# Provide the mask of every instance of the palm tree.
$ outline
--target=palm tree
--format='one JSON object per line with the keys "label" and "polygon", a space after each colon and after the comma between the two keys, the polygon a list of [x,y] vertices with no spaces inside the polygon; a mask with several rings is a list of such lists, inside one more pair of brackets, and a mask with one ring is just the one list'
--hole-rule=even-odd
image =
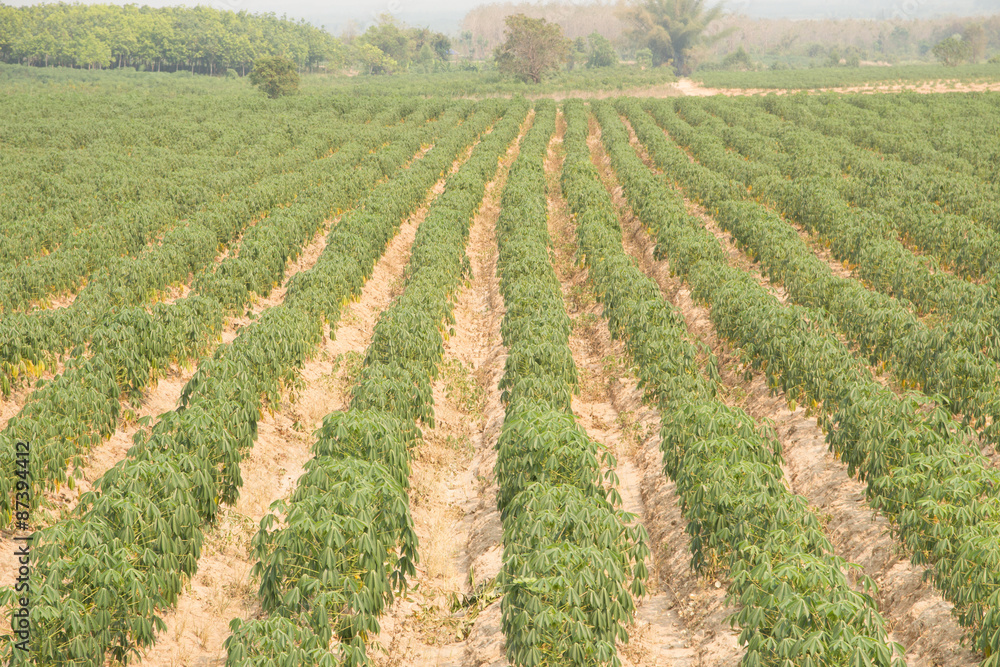
{"label": "palm tree", "polygon": [[710,24],[723,16],[722,2],[706,9],[704,0],[640,0],[636,4],[627,8],[623,17],[634,26],[629,34],[639,44],[652,50],[654,66],[671,62],[677,74],[685,75],[690,73],[688,57],[693,48],[703,44],[708,45],[728,35],[732,29],[709,35],[705,32]]}

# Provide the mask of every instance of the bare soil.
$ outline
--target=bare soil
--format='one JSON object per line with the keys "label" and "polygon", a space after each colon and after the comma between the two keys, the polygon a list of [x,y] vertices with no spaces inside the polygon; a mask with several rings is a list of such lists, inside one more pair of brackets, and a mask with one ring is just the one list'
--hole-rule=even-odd
{"label": "bare soil", "polygon": [[[196,573],[184,590],[176,608],[163,615],[167,630],[144,655],[140,665],[222,665],[226,659],[223,643],[229,634],[229,621],[234,618],[248,619],[260,613],[256,583],[250,574],[255,560],[250,542],[273,502],[289,495],[311,456],[312,433],[321,426],[324,415],[347,407],[352,376],[380,315],[398,294],[416,231],[431,201],[443,191],[443,178],[433,188],[425,204],[405,222],[374,269],[357,302],[346,308],[336,329],[324,337],[323,345],[300,371],[300,384],[286,393],[282,406],[272,406],[258,424],[258,437],[254,447],[241,464],[243,487],[235,506],[223,508],[217,525],[206,531],[203,551]],[[253,306],[254,315],[282,303],[290,276],[314,266],[326,244],[326,233],[321,233],[291,265],[283,285]],[[227,334],[234,339],[238,329]]]}
{"label": "bare soil", "polygon": [[420,559],[412,590],[397,600],[383,619],[378,642],[386,648],[375,660],[379,666],[412,665],[461,666],[506,665],[495,580],[500,570],[502,528],[496,504],[497,489],[493,473],[496,444],[505,415],[498,387],[506,357],[499,330],[504,312],[496,271],[497,251],[495,231],[500,197],[523,138],[534,117],[529,115],[486,188],[483,202],[473,220],[467,250],[472,269],[469,281],[455,296],[454,323],[445,342],[445,353],[438,379],[433,384],[436,427],[424,430],[424,441],[413,458],[411,480],[411,509],[420,545]]}
{"label": "bare soil", "polygon": [[729,96],[747,96],[772,94],[783,95],[805,92],[809,94],[825,92],[874,94],[908,91],[925,94],[967,92],[1000,91],[1000,82],[966,83],[955,80],[946,80],[912,83],[876,84],[808,89],[760,89],[710,88],[690,79],[680,78],[676,84],[669,84],[677,91],[674,95],[699,96],[724,95]]}
{"label": "bare soil", "polygon": [[[845,467],[828,451],[824,434],[817,421],[782,392],[771,392],[762,373],[752,372],[741,364],[738,352],[717,336],[707,308],[694,302],[687,287],[670,274],[669,263],[653,258],[654,242],[628,208],[618,187],[612,189],[620,213],[628,249],[646,274],[655,279],[665,296],[683,313],[690,333],[709,346],[719,359],[727,403],[740,406],[756,419],[773,423],[783,449],[785,477],[792,492],[803,495],[825,523],[825,529],[838,555],[861,566],[863,572],[879,584],[879,606],[891,632],[890,639],[905,646],[907,663],[911,666],[977,665],[982,659],[961,645],[962,631],[951,614],[952,606],[922,579],[923,569],[913,566],[889,533],[890,525],[883,517],[875,516],[865,501],[863,485],[850,477]],[[735,265],[749,271],[765,284],[752,262],[730,243],[726,245],[723,231],[715,230]],[[598,160],[599,167],[612,179],[607,161]],[[711,218],[704,216],[708,227]]]}
{"label": "bare soil", "polygon": [[[650,597],[640,602],[629,644],[620,648],[625,665],[735,665],[745,652],[738,642],[738,632],[727,620],[737,609],[726,601],[726,581],[701,577],[690,566],[690,543],[675,486],[664,473],[659,445],[660,420],[656,411],[643,404],[642,393],[624,362],[626,355],[623,344],[612,339],[601,307],[586,282],[588,269],[571,264],[576,251],[575,228],[558,187],[558,170],[554,168],[550,177],[552,236],[560,240],[556,255],[562,258],[560,276],[566,295],[584,293],[583,302],[567,297],[567,308],[575,318],[575,331],[570,343],[582,380],[581,396],[574,402],[574,410],[592,438],[607,445],[618,457],[619,490],[625,510],[636,515],[651,536]],[[598,135],[592,131],[587,139],[595,165],[604,158]]]}

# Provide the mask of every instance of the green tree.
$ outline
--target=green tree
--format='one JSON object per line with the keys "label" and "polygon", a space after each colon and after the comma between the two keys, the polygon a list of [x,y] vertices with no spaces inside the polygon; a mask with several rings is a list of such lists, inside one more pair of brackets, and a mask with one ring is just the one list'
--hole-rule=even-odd
{"label": "green tree", "polygon": [[731,29],[710,35],[706,33],[709,25],[723,16],[722,3],[706,8],[704,0],[638,0],[637,4],[625,9],[624,18],[633,26],[628,35],[640,46],[649,48],[652,53],[654,65],[671,64],[677,74],[686,75],[692,70],[689,61],[691,52],[696,46],[709,45],[730,34]]}
{"label": "green tree", "polygon": [[417,57],[417,60],[425,72],[433,71],[434,62],[437,62],[437,57],[433,49],[429,43],[425,42],[421,47]]}
{"label": "green tree", "polygon": [[576,69],[577,65],[582,65],[587,63],[589,56],[586,40],[582,37],[577,37],[575,40],[571,40],[567,60],[567,65],[570,70]]}
{"label": "green tree", "polygon": [[259,15],[219,10],[203,6],[193,8],[120,6],[110,4],[76,5],[54,3],[12,8],[0,6],[0,61],[35,65],[55,65],[85,67],[118,67],[145,66],[149,69],[176,69],[181,67],[210,74],[237,68],[244,73],[257,57],[280,54],[290,58],[301,67],[314,67],[325,59],[336,65],[343,52],[340,43],[325,31],[303,22],[296,22],[270,14]]}
{"label": "green tree", "polygon": [[968,42],[964,41],[961,36],[956,34],[949,37],[941,41],[933,47],[932,51],[935,57],[946,66],[956,66],[971,57],[971,49]]}
{"label": "green tree", "polygon": [[362,68],[366,69],[368,74],[391,74],[396,68],[398,64],[395,60],[383,52],[377,47],[369,43],[360,43],[355,46],[354,51],[354,58]]}
{"label": "green tree", "polygon": [[722,68],[726,70],[743,71],[751,71],[754,67],[749,55],[741,44],[736,51],[726,56],[722,61]]}
{"label": "green tree", "polygon": [[860,67],[861,55],[861,51],[855,46],[851,45],[846,48],[844,54],[845,63],[847,67]]}
{"label": "green tree", "polygon": [[506,40],[495,50],[495,59],[499,70],[503,73],[515,76],[525,81],[539,83],[546,74],[557,69],[570,53],[568,40],[564,37],[561,27],[542,19],[533,19],[521,14],[506,17]]}
{"label": "green tree", "polygon": [[250,81],[270,97],[274,98],[297,92],[299,84],[299,74],[296,64],[291,60],[282,56],[257,58],[250,75]]}
{"label": "green tree", "polygon": [[588,68],[603,67],[610,67],[618,64],[618,56],[611,42],[594,30],[588,37],[589,47],[589,53],[587,64]]}
{"label": "green tree", "polygon": [[108,66],[113,57],[108,45],[99,40],[92,34],[80,34],[72,43],[71,47],[76,66],[92,69],[95,67],[99,69]]}
{"label": "green tree", "polygon": [[400,66],[405,69],[415,57],[417,45],[412,34],[402,28],[398,21],[390,14],[385,13],[379,16],[378,24],[369,27],[358,41],[374,46]]}
{"label": "green tree", "polygon": [[444,61],[448,61],[450,57],[450,53],[452,49],[452,44],[451,39],[442,33],[432,33],[431,37],[429,42],[440,60]]}

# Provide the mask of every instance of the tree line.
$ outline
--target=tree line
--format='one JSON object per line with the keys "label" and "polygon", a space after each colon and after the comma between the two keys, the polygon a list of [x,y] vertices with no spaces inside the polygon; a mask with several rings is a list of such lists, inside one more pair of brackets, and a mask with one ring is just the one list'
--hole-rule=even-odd
{"label": "tree line", "polygon": [[[836,64],[857,65],[867,60],[888,63],[940,60],[949,64],[959,61],[982,62],[1000,49],[1000,15],[972,17],[949,16],[931,19],[818,19],[800,20],[752,18],[734,13],[723,14],[707,2],[695,0],[647,2],[643,0],[582,2],[552,1],[531,3],[518,0],[479,5],[465,16],[456,48],[465,58],[486,59],[507,39],[506,17],[519,14],[557,24],[571,40],[597,32],[610,41],[623,59],[656,64],[671,61],[679,72],[711,64],[726,66],[724,59],[731,55],[748,60],[744,68],[760,67],[758,60],[789,62],[799,66]],[[699,36],[693,44],[689,38]],[[944,46],[934,50],[943,40]]]}
{"label": "tree line", "polygon": [[59,3],[20,7],[0,6],[0,62],[38,66],[68,66],[85,68],[130,67],[154,71],[188,70],[195,73],[218,74],[232,70],[241,75],[248,73],[257,57],[283,55],[302,68],[315,69],[323,62],[342,62],[345,56],[343,45],[325,30],[270,13],[262,14],[229,11],[200,6],[194,8],[102,5],[74,5]]}

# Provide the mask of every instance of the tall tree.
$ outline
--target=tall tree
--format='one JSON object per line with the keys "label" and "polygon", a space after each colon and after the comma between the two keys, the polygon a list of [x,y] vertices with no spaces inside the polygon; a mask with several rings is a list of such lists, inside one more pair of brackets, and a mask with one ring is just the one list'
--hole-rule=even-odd
{"label": "tall tree", "polygon": [[299,84],[299,75],[295,62],[283,56],[257,58],[250,76],[250,81],[270,97],[274,98],[297,92]]}
{"label": "tall tree", "polygon": [[600,67],[610,67],[618,64],[618,56],[611,42],[594,30],[588,37],[590,49],[587,62],[587,66],[591,68]]}
{"label": "tall tree", "polygon": [[679,75],[688,75],[691,69],[689,60],[691,51],[697,46],[711,44],[728,35],[730,31],[721,31],[712,35],[706,34],[709,25],[723,16],[722,3],[706,8],[704,0],[639,0],[639,2],[625,10],[624,17],[633,26],[629,34],[639,47],[649,48],[653,55],[653,65],[670,64]]}
{"label": "tall tree", "polygon": [[354,45],[353,56],[356,62],[366,69],[368,74],[391,74],[397,68],[398,64],[395,60],[383,52],[378,47],[366,42],[359,42]]}
{"label": "tall tree", "polygon": [[941,41],[933,47],[932,51],[937,59],[947,66],[956,66],[971,57],[972,52],[969,43],[963,40],[961,35],[956,34]]}
{"label": "tall tree", "polygon": [[559,68],[569,54],[569,42],[564,36],[561,26],[542,19],[533,19],[521,14],[506,17],[506,40],[496,49],[495,58],[499,70],[504,73],[513,75],[523,80],[538,83],[544,75]]}
{"label": "tall tree", "polygon": [[223,11],[203,6],[192,8],[169,7],[157,8],[104,4],[82,5],[54,3],[12,8],[0,4],[0,61],[33,65],[56,65],[82,67],[117,67],[142,66],[173,71],[182,67],[198,72],[222,74],[231,68],[244,73],[257,57],[283,54],[300,66],[313,68],[325,59],[338,67],[343,60],[342,45],[324,30],[272,14],[255,15],[244,12]]}

